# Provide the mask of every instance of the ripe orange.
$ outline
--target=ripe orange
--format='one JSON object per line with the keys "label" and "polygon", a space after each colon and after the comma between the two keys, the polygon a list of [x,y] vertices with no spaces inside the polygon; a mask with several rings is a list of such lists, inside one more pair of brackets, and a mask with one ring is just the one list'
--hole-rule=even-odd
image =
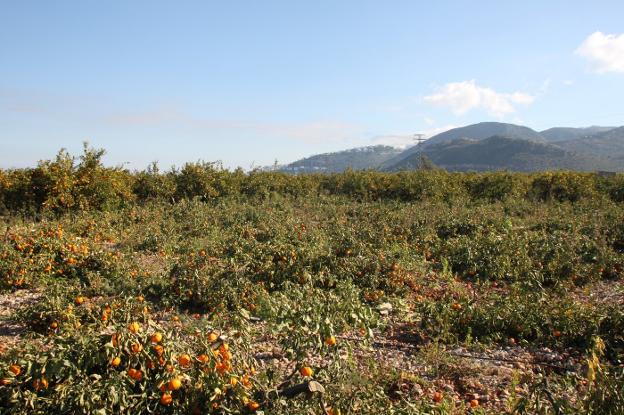
{"label": "ripe orange", "polygon": [[187,354],[182,354],[182,355],[178,357],[178,362],[181,366],[185,367],[189,366],[191,361],[191,357]]}
{"label": "ripe orange", "polygon": [[335,337],[334,336],[330,336],[325,339],[325,341],[326,345],[331,346],[332,346],[336,345],[337,341]]}
{"label": "ripe orange", "polygon": [[470,402],[470,406],[471,408],[475,408],[479,406],[479,401],[476,399],[472,399]]}
{"label": "ripe orange", "polygon": [[254,401],[251,401],[247,403],[247,407],[252,411],[255,411],[260,408],[260,404]]}
{"label": "ripe orange", "polygon": [[21,372],[21,367],[18,365],[14,364],[9,367],[9,371],[15,375],[15,376],[19,376],[19,375]]}
{"label": "ripe orange", "polygon": [[441,392],[437,391],[436,391],[433,396],[433,398],[434,402],[438,403],[442,401],[443,397],[443,394]]}
{"label": "ripe orange", "polygon": [[157,355],[160,356],[162,355],[164,351],[164,347],[161,345],[155,345],[153,348]]}
{"label": "ripe orange", "polygon": [[48,383],[47,379],[43,378],[39,379],[36,379],[33,383],[33,387],[36,391],[40,391],[48,388]]}
{"label": "ripe orange", "polygon": [[182,384],[181,380],[177,377],[175,377],[169,381],[167,386],[168,388],[168,390],[172,391],[177,390],[181,388]]}
{"label": "ripe orange", "polygon": [[300,374],[305,377],[311,377],[314,373],[311,367],[305,366],[300,369]]}
{"label": "ripe orange", "polygon": [[55,321],[54,321],[50,324],[50,328],[53,330],[56,330],[58,327],[58,323]]}
{"label": "ripe orange", "polygon": [[452,306],[453,310],[457,310],[456,311],[461,309],[462,307],[463,306],[459,303],[454,303]]}
{"label": "ripe orange", "polygon": [[165,406],[167,406],[171,404],[173,399],[170,393],[163,393],[161,396],[160,403]]}
{"label": "ripe orange", "polygon": [[80,305],[84,303],[85,299],[85,297],[81,296],[77,296],[75,299],[75,303],[76,305]]}
{"label": "ripe orange", "polygon": [[[143,375],[141,370],[131,369],[128,371],[128,375],[133,379],[137,381],[143,380],[142,379]],[[132,373],[130,372],[133,371]]]}
{"label": "ripe orange", "polygon": [[151,337],[151,342],[154,343],[160,343],[162,340],[162,334],[159,332],[155,332]]}
{"label": "ripe orange", "polygon": [[561,336],[561,332],[558,330],[554,330],[553,332],[553,336],[557,338]]}
{"label": "ripe orange", "polygon": [[121,362],[121,358],[118,356],[112,359],[110,364],[111,364],[112,367],[117,367],[119,366]]}
{"label": "ripe orange", "polygon": [[131,349],[134,354],[138,353],[142,351],[143,347],[141,344],[137,343],[133,343],[131,346]]}
{"label": "ripe orange", "polygon": [[136,297],[136,299],[138,302],[142,302],[144,301],[144,297],[140,295]]}
{"label": "ripe orange", "polygon": [[208,355],[204,354],[197,356],[197,360],[201,362],[202,363],[207,363],[210,359],[210,357]]}
{"label": "ripe orange", "polygon": [[141,331],[141,325],[137,322],[133,322],[129,324],[128,328],[130,332],[135,334]]}
{"label": "ripe orange", "polygon": [[234,387],[238,384],[238,379],[234,377],[233,376],[230,380],[230,384],[233,388]]}

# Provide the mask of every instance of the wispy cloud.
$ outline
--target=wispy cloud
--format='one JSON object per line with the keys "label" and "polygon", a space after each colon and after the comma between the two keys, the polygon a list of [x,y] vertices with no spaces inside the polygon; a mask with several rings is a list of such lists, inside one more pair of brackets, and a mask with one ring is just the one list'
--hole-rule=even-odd
{"label": "wispy cloud", "polygon": [[[373,145],[387,145],[400,148],[405,148],[415,145],[414,134],[388,134],[373,137],[371,140]],[[456,125],[445,125],[447,126],[437,127],[422,131],[419,132],[424,135],[424,138],[429,138],[441,133],[457,127]]]}
{"label": "wispy cloud", "polygon": [[529,105],[534,102],[535,96],[522,92],[504,93],[498,92],[488,87],[484,87],[476,84],[475,80],[449,83],[440,88],[433,94],[424,97],[423,99],[426,103],[449,108],[457,115],[462,115],[474,109],[485,109],[489,114],[500,118],[508,114],[516,112],[516,105]]}
{"label": "wispy cloud", "polygon": [[576,49],[575,53],[589,61],[593,71],[597,73],[602,74],[609,72],[619,72],[624,73],[624,34],[617,35],[613,34],[607,34],[597,31],[586,38],[580,46]]}
{"label": "wispy cloud", "polygon": [[104,117],[103,121],[107,124],[126,126],[170,126],[189,129],[199,132],[211,133],[212,132],[249,134],[260,137],[298,140],[309,143],[331,142],[352,140],[362,133],[363,129],[357,125],[353,124],[330,120],[324,120],[296,123],[255,121],[257,120],[215,119],[192,116],[176,109],[165,109],[151,111],[128,113],[117,113]]}

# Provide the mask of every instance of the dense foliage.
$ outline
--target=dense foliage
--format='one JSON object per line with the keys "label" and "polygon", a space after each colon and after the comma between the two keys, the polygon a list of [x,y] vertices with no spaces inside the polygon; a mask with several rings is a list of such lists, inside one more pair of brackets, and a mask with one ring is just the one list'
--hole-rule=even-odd
{"label": "dense foliage", "polygon": [[[0,171],[3,237],[0,243],[0,291],[10,297],[28,293],[36,298],[9,317],[24,330],[16,344],[0,349],[0,413],[263,413],[286,414],[323,413],[500,413],[503,407],[509,413],[621,413],[624,406],[622,363],[624,348],[624,308],[612,291],[624,277],[624,177],[574,173],[512,174],[452,174],[438,171],[401,173],[346,172],[341,174],[292,176],[280,173],[228,171],[213,163],[191,163],[163,174],[155,165],[138,174],[101,165],[102,152],[88,149],[77,161],[64,152],[32,169]],[[540,379],[517,375],[517,384],[496,385],[497,393],[510,389],[498,406],[465,388],[461,395],[441,388],[441,379],[459,384],[465,375],[450,353],[454,347],[497,348],[511,343],[528,350],[541,347],[574,355],[584,363],[582,370],[540,372]],[[416,374],[383,359],[365,354],[378,337],[400,326],[407,332],[424,372]],[[324,385],[324,392],[289,398],[284,390],[314,380]]]}

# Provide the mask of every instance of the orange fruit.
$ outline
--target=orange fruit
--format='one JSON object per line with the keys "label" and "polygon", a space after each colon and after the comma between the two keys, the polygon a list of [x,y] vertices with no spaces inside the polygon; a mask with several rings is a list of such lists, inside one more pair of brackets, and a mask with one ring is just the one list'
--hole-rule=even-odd
{"label": "orange fruit", "polygon": [[330,336],[325,339],[325,344],[329,346],[335,346],[337,342],[336,338],[334,336]]}
{"label": "orange fruit", "polygon": [[172,391],[177,390],[181,388],[182,384],[181,380],[177,377],[175,377],[169,381],[167,386],[168,390]]}
{"label": "orange fruit", "polygon": [[58,327],[58,323],[55,321],[54,321],[50,324],[50,328],[53,330],[56,330]]}
{"label": "orange fruit", "polygon": [[151,342],[154,343],[160,343],[162,340],[162,334],[158,332],[155,332],[151,337]]}
{"label": "orange fruit", "polygon": [[138,343],[135,343],[131,345],[131,349],[134,354],[138,353],[142,351],[143,347],[142,345]]}
{"label": "orange fruit", "polygon": [[81,296],[77,296],[75,299],[75,303],[76,305],[80,305],[84,303],[85,299],[85,297]]}
{"label": "orange fruit", "polygon": [[47,379],[43,378],[39,379],[36,379],[33,383],[33,387],[36,391],[40,391],[48,388],[48,383]]}
{"label": "orange fruit", "polygon": [[138,302],[142,302],[144,301],[144,297],[140,295],[136,297],[136,299]]}
{"label": "orange fruit", "polygon": [[254,401],[251,401],[247,403],[247,406],[249,410],[255,411],[260,408],[260,404]]}
{"label": "orange fruit", "polygon": [[462,307],[463,306],[459,303],[454,303],[452,306],[453,310],[460,310]]}
{"label": "orange fruit", "polygon": [[218,362],[215,367],[217,371],[221,374],[222,374],[230,370],[231,368],[231,364],[230,366],[229,362]]}
{"label": "orange fruit", "polygon": [[553,332],[553,336],[555,337],[559,337],[561,336],[561,332],[558,330],[554,330]]}
{"label": "orange fruit", "polygon": [[163,393],[161,396],[160,403],[165,406],[167,406],[171,404],[173,399],[170,393]]}
{"label": "orange fruit", "polygon": [[212,332],[208,335],[208,341],[210,342],[214,342],[218,339],[218,335],[216,333]]}
{"label": "orange fruit", "polygon": [[437,391],[436,391],[433,396],[433,398],[434,402],[438,403],[442,401],[443,397],[443,394],[441,392]]}
{"label": "orange fruit", "polygon": [[223,343],[219,348],[219,350],[221,353],[225,353],[224,352],[229,350],[229,347],[227,343]]}
{"label": "orange fruit", "polygon": [[476,399],[472,399],[470,402],[470,406],[471,408],[475,408],[479,406],[479,401]]}
{"label": "orange fruit", "polygon": [[182,355],[178,357],[178,362],[181,366],[185,367],[189,366],[191,361],[191,357],[187,354],[182,354]]}
{"label": "orange fruit", "polygon": [[230,384],[233,388],[234,387],[238,384],[238,379],[234,377],[233,376],[230,380]]}
{"label": "orange fruit", "polygon": [[204,354],[197,356],[197,360],[201,362],[202,363],[207,363],[210,359],[210,357],[208,355]]}
{"label": "orange fruit", "polygon": [[141,331],[141,325],[137,322],[131,322],[128,327],[129,331],[135,334]]}
{"label": "orange fruit", "polygon": [[[137,381],[143,380],[142,379],[143,375],[141,370],[130,369],[128,372],[128,375],[133,379]],[[130,372],[133,371],[132,373]]]}
{"label": "orange fruit", "polygon": [[311,377],[314,373],[311,367],[305,366],[300,369],[300,374],[305,377]]}
{"label": "orange fruit", "polygon": [[164,347],[161,345],[155,345],[153,348],[157,355],[160,356],[162,355],[164,351]]}
{"label": "orange fruit", "polygon": [[18,365],[14,364],[9,367],[9,371],[15,375],[15,376],[19,376],[19,375],[21,372],[21,367]]}
{"label": "orange fruit", "polygon": [[117,367],[119,366],[121,362],[121,358],[118,356],[112,359],[110,364],[111,364],[112,367]]}

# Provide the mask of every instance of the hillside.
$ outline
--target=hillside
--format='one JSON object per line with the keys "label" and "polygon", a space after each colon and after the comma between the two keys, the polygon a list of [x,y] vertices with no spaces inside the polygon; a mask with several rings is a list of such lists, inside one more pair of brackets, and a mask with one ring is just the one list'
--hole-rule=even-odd
{"label": "hillside", "polygon": [[567,150],[589,155],[596,157],[602,157],[611,159],[618,166],[620,170],[624,169],[624,127],[619,127],[586,137],[558,142],[555,144]]}
{"label": "hillside", "polygon": [[[483,122],[463,127],[452,129],[434,136],[427,140],[422,146],[427,147],[432,145],[459,139],[472,139],[479,140],[494,136],[499,136],[522,139],[538,142],[545,142],[544,138],[537,132],[527,127],[512,124],[495,122]],[[392,159],[383,164],[383,169],[389,169],[407,159],[416,152],[416,147],[410,147]]]}
{"label": "hillside", "polygon": [[612,127],[590,126],[592,127],[580,128],[558,127],[551,128],[540,132],[540,135],[547,141],[552,143],[561,141],[577,139],[609,131],[614,129],[617,127]]}
{"label": "hillside", "polygon": [[[483,122],[468,126],[452,129],[432,137],[422,144],[423,151],[434,164],[452,170],[496,170],[503,169],[523,171],[536,171],[548,169],[564,169],[588,171],[602,170],[615,171],[624,171],[624,127],[609,127],[595,126],[583,128],[556,127],[539,132],[524,126],[495,122]],[[392,171],[416,168],[417,148],[414,146],[402,151],[388,146],[373,146],[311,156],[282,167],[281,171],[296,173],[311,172],[340,172],[350,168],[357,170],[368,169],[376,169]]]}
{"label": "hillside", "polygon": [[356,170],[374,169],[401,152],[401,150],[393,147],[381,145],[364,147],[335,152],[316,155],[296,161],[280,168],[281,171],[294,173],[315,172],[341,172],[350,168]]}
{"label": "hillside", "polygon": [[[586,171],[599,170],[613,170],[616,166],[610,161],[590,156],[572,153],[554,145],[515,138],[494,136],[482,140],[468,139],[457,139],[449,142],[445,141],[430,145],[424,148],[424,154],[436,165],[451,171],[482,171],[501,170],[524,171],[556,170],[560,169]],[[414,154],[387,169],[392,171],[412,169],[416,164],[418,155]]]}

